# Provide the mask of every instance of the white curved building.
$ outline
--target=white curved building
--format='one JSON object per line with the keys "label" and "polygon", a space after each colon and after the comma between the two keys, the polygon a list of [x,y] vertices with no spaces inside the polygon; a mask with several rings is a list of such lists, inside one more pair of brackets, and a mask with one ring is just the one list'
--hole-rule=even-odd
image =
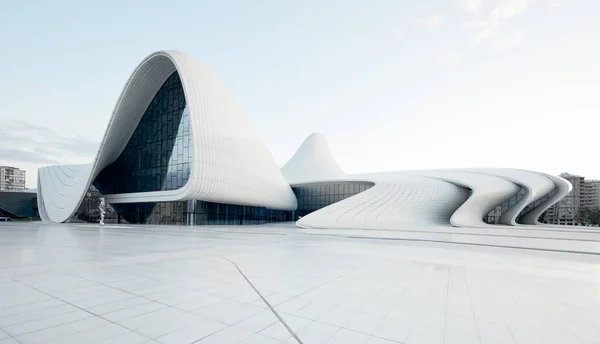
{"label": "white curved building", "polygon": [[540,215],[569,192],[572,187],[565,179],[541,173],[512,169],[462,169],[392,172],[369,174],[345,174],[336,162],[324,137],[318,133],[310,135],[290,160],[280,170],[243,109],[230,94],[223,82],[201,62],[180,52],[160,51],[150,55],[135,69],[119,97],[94,161],[87,165],[43,167],[38,170],[38,208],[43,221],[62,222],[76,219],[95,220],[93,213],[98,204],[88,201],[91,193],[101,194],[114,209],[117,221],[136,223],[165,223],[198,224],[211,223],[244,224],[298,219],[298,226],[317,228],[404,229],[433,225],[452,225],[458,227],[479,227],[491,224],[516,225],[520,224],[535,225]]}
{"label": "white curved building", "polygon": [[[193,200],[288,210],[296,209],[296,198],[250,120],[219,78],[201,62],[180,52],[162,51],[150,55],[134,70],[118,100],[94,161],[90,165],[74,166],[52,166],[39,169],[38,187],[40,212],[43,220],[58,222],[68,221],[75,212],[92,184],[105,196],[109,204],[137,204]],[[131,211],[136,214],[143,214],[145,210]]]}

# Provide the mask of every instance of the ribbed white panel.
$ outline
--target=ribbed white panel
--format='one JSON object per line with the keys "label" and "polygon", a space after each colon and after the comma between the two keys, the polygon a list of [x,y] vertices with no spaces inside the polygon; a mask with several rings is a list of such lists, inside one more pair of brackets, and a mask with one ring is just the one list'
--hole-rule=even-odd
{"label": "ribbed white panel", "polygon": [[369,174],[367,175],[347,175],[348,180],[362,180],[376,183],[373,187],[363,192],[309,214],[296,223],[302,227],[321,228],[388,229],[386,230],[403,229],[408,230],[431,225],[449,225],[452,214],[468,199],[468,190],[453,184],[437,179],[424,177],[410,176],[401,173]]}
{"label": "ribbed white panel", "polygon": [[86,193],[89,186],[88,181],[92,167],[91,163],[83,165],[79,165],[49,166],[38,169],[38,209],[42,220],[58,222],[56,219],[68,219],[78,207],[82,197]]}
{"label": "ribbed white panel", "polygon": [[515,195],[520,191],[520,187],[514,183],[503,178],[492,175],[468,172],[457,170],[431,170],[427,171],[421,171],[409,172],[418,175],[427,176],[437,178],[470,189],[472,192],[471,196],[456,210],[450,219],[450,223],[457,227],[479,227],[488,225],[482,220],[486,215],[496,207]]}
{"label": "ribbed white panel", "polygon": [[65,167],[53,166],[40,169],[38,204],[44,221],[63,222],[70,218],[79,206],[88,187],[102,170],[116,160],[125,147],[149,104],[167,78],[175,71],[179,73],[190,114],[193,142],[193,155],[192,174],[186,185],[176,190],[112,195],[105,195],[108,203],[173,201],[191,199],[244,205],[263,206],[276,209],[292,210],[296,209],[296,198],[248,117],[220,79],[201,62],[183,53],[171,51],[162,51],[150,55],[135,69],[118,100],[93,163],[84,167],[74,167],[70,170]]}

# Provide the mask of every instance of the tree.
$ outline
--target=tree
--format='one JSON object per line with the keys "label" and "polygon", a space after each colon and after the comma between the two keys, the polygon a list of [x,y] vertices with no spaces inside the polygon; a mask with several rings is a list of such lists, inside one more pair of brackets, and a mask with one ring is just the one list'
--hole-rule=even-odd
{"label": "tree", "polygon": [[583,218],[585,224],[598,225],[600,225],[600,207],[593,207],[591,208],[587,208],[582,211],[582,220]]}

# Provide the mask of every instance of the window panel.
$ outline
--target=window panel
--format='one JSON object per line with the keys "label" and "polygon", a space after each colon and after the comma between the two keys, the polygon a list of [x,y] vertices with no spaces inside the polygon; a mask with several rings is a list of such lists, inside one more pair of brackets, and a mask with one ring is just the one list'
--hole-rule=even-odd
{"label": "window panel", "polygon": [[[148,107],[124,150],[114,163],[104,169],[93,183],[102,194],[111,194],[168,190],[183,187],[183,180],[189,180],[189,164],[192,160],[191,133],[189,129],[189,111],[187,107],[179,75],[176,71],[165,82],[153,99]],[[128,171],[137,173],[126,173]]]}

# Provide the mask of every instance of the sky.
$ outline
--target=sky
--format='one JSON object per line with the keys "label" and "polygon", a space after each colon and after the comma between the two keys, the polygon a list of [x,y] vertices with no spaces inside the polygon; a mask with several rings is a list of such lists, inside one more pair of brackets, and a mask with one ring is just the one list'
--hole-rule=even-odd
{"label": "sky", "polygon": [[283,166],[307,136],[316,131],[325,136],[340,166],[349,173],[438,168],[483,167],[505,167],[526,169],[555,174],[567,172],[600,179],[600,117],[600,0],[322,0],[122,1],[27,1],[9,0],[0,3],[0,164],[26,169],[28,188],[36,187],[38,166],[92,162],[120,92],[135,67],[146,56],[157,50],[180,50],[203,61],[220,76],[251,117],[276,161]]}

